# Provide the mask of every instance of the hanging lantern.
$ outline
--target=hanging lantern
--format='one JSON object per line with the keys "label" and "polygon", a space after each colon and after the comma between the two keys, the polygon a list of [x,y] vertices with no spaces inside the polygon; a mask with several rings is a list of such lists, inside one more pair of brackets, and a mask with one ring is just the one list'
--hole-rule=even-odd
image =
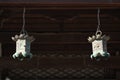
{"label": "hanging lantern", "polygon": [[99,12],[99,8],[98,11],[98,27],[96,33],[96,34],[91,37],[88,37],[88,42],[92,43],[92,52],[93,52],[90,57],[91,57],[92,60],[94,58],[98,61],[103,58],[106,59],[109,57],[110,57],[110,55],[107,51],[107,41],[111,38],[109,36],[103,35],[102,34],[101,30],[100,29],[100,25]]}
{"label": "hanging lantern", "polygon": [[95,34],[97,35],[93,35],[93,36],[88,38],[88,40],[91,44],[92,42],[92,49],[93,53],[91,55],[91,59],[95,58],[95,59],[99,61],[101,58],[107,59],[106,58],[110,57],[110,55],[107,51],[107,41],[111,38],[109,36],[103,35],[102,37],[102,34]]}
{"label": "hanging lantern", "polygon": [[22,31],[21,29],[20,35],[15,35],[15,37],[12,37],[12,40],[16,42],[16,51],[13,55],[13,58],[16,59],[16,58],[20,60],[23,60],[25,58],[32,58],[32,53],[30,53],[30,48],[31,42],[33,42],[35,40],[33,36],[29,36],[26,30],[25,29],[25,9],[24,7],[23,16],[23,24]]}
{"label": "hanging lantern", "polygon": [[15,37],[12,37],[12,40],[16,42],[16,51],[14,55],[13,53],[13,57],[14,59],[17,58],[21,60],[23,60],[25,58],[32,58],[32,53],[30,53],[30,45],[33,40],[34,42],[34,37],[30,36],[26,34],[22,34],[18,35],[15,35]]}

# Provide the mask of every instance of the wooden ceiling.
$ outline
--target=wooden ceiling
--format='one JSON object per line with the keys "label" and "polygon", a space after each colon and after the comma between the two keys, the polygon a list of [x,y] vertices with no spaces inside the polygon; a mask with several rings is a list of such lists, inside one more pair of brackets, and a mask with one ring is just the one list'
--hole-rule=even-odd
{"label": "wooden ceiling", "polygon": [[[40,61],[42,63],[40,64],[45,63],[45,61],[50,61],[43,65],[46,65],[47,63],[51,64],[53,60],[53,66],[58,60],[59,65],[57,66],[64,64],[64,65],[67,63],[72,65],[74,64],[75,66],[75,63],[77,68],[81,65],[79,64],[84,64],[83,60],[85,55],[86,61],[89,60],[88,63],[90,62],[89,56],[92,52],[92,48],[90,42],[89,44],[87,40],[88,36],[92,36],[96,32],[97,26],[97,9],[100,8],[100,12],[101,28],[103,34],[109,35],[111,38],[109,42],[108,43],[108,51],[112,56],[108,62],[112,64],[108,64],[111,65],[116,65],[112,67],[120,68],[119,59],[119,57],[115,57],[116,53],[119,53],[120,49],[119,44],[120,46],[120,36],[119,38],[120,32],[120,4],[118,3],[102,4],[96,3],[98,4],[89,3],[91,4],[85,3],[34,3],[0,3],[0,20],[1,24],[0,31],[0,40],[2,44],[3,54],[2,54],[4,59],[1,59],[1,62],[4,61],[6,62],[9,61],[8,57],[11,57],[13,53],[14,55],[15,49],[15,42],[11,40],[11,37],[19,33],[22,27],[22,18],[23,8],[26,8],[26,13],[25,20],[26,18],[26,23],[25,27],[29,34],[30,35],[32,35],[37,39],[32,43],[31,48],[31,52],[32,52],[34,56],[39,55],[39,56],[44,59]],[[104,63],[100,62],[100,65],[106,65],[107,61]],[[33,58],[33,64],[36,64],[34,63],[36,59]],[[99,63],[92,63],[92,62],[89,64],[98,64],[99,66]],[[71,55],[73,59],[68,59]],[[84,56],[80,59],[79,60],[79,56]],[[67,59],[69,61],[63,62],[63,61]],[[60,56],[62,56],[65,58],[60,58]],[[47,59],[43,58],[47,56]],[[77,61],[82,61],[78,63],[77,62]],[[117,62],[115,64],[112,62]],[[13,63],[15,62],[12,59]],[[11,64],[12,62],[8,63]],[[34,68],[34,65],[30,65],[33,66]],[[54,56],[54,58],[51,57]],[[72,64],[71,63],[72,60]]]}

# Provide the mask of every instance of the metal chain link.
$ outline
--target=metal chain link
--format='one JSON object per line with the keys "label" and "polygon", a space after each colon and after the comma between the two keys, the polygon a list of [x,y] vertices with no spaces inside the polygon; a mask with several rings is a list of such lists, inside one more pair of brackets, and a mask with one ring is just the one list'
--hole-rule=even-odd
{"label": "metal chain link", "polygon": [[98,8],[97,18],[98,24],[96,34],[97,36],[98,34],[102,35],[102,31],[100,29],[100,25],[101,27],[100,22],[100,9]]}
{"label": "metal chain link", "polygon": [[23,12],[23,24],[22,29],[20,33],[21,34],[27,34],[27,31],[25,29],[25,13],[26,9],[24,7]]}

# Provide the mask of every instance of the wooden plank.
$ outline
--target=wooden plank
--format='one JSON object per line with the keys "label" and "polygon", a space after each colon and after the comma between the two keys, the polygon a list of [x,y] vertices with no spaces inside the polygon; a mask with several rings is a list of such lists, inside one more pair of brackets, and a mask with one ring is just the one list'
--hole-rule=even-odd
{"label": "wooden plank", "polygon": [[[67,32],[59,33],[55,32],[57,33],[53,32],[41,33],[32,33],[34,32],[28,34],[31,35],[35,37],[36,38],[35,43],[38,43],[43,44],[41,43],[46,44],[44,43],[49,44],[49,43],[51,44],[55,44],[53,43],[59,44],[63,44],[61,43],[65,44],[64,43],[68,44],[72,43],[70,44],[75,44],[88,43],[87,40],[88,36],[91,36],[95,34],[95,32]],[[19,31],[18,33],[14,32],[0,32],[0,36],[3,36],[1,37],[0,37],[0,41],[4,43],[12,43],[10,42],[14,43],[11,39],[11,37],[17,35],[15,34],[19,34]],[[104,32],[103,34],[109,35],[111,37],[110,41],[107,42],[114,43],[119,43],[120,38],[118,37],[120,33],[120,32]]]}
{"label": "wooden plank", "polygon": [[[78,58],[45,58],[35,57],[30,60],[21,61],[15,60],[11,58],[5,57],[7,58],[3,57],[5,58],[1,58],[0,61],[1,65],[0,63],[0,68],[9,68],[7,69],[14,68],[21,68],[25,69],[26,67],[26,69],[35,68],[44,68],[42,67],[47,68],[51,68],[49,67],[56,68],[61,68],[59,67],[66,68],[81,68],[86,66],[93,67],[111,68],[116,69],[120,69],[120,65],[119,60],[120,58],[118,57],[112,57],[109,59],[105,61],[104,60],[102,61],[103,60],[99,61],[95,61],[88,59],[90,58],[84,59],[82,58],[84,57]],[[85,59],[85,64],[84,62]],[[38,64],[39,61],[39,66]],[[90,63],[87,63],[88,62]]]}
{"label": "wooden plank", "polygon": [[[85,10],[66,10],[68,11],[64,10],[60,10],[54,11],[46,10],[42,10],[42,11],[38,9],[39,10],[29,10],[27,11],[26,9],[27,14],[26,12],[26,22],[30,22],[31,23],[30,21],[32,21],[32,23],[36,22],[36,21],[38,22],[39,20],[39,23],[46,22],[46,23],[48,22],[52,22],[61,21],[58,19],[62,17],[62,19],[63,17],[65,22],[67,18],[67,20],[72,20],[72,22],[74,21],[75,23],[77,17],[77,21],[82,20],[80,21],[85,20],[89,20],[88,21],[88,22],[92,20],[94,19],[93,23],[94,22],[96,22],[97,13],[96,15],[97,10],[96,9],[92,10],[91,9]],[[3,18],[7,16],[8,17],[6,22],[11,23],[13,22],[14,23],[18,21],[18,23],[22,21],[20,17],[22,17],[22,13],[21,9],[20,11],[16,13],[15,11],[20,10],[18,9],[13,9],[9,10],[9,9],[4,11],[1,13],[2,17],[1,15],[2,20]],[[100,15],[101,19],[104,19],[102,20],[100,21],[106,22],[106,23],[110,21],[111,20],[113,21],[114,19],[112,18],[116,17],[114,15],[120,16],[118,14],[120,13],[119,10],[120,9],[113,9],[109,10],[101,10],[102,12]],[[105,19],[106,20],[108,21],[102,21]],[[9,13],[9,14],[6,13],[10,12]],[[19,17],[18,15],[19,13]],[[87,21],[84,21],[86,22],[87,22]],[[116,13],[113,13],[114,12]],[[4,17],[3,16],[4,14]]]}
{"label": "wooden plank", "polygon": [[[37,24],[32,23],[34,24],[30,23],[28,23],[30,24],[26,23],[25,27],[27,31],[36,32],[48,32],[46,31],[60,32],[61,30],[60,31],[61,27],[60,29],[60,23],[54,23],[54,21],[51,25],[51,23],[40,23],[42,24],[38,23],[39,24],[35,23]],[[81,22],[82,23],[71,22],[73,23],[64,23],[63,26],[63,31],[66,31],[71,32],[69,31],[73,32],[71,31],[76,32],[82,31],[80,32],[85,31],[96,31],[97,27],[97,24],[93,23],[89,24],[86,22],[86,24]],[[7,32],[11,31],[9,32],[16,31],[20,31],[22,27],[22,23],[18,24],[20,23],[16,24],[18,23],[13,24],[9,24],[6,22],[5,22],[0,30],[1,31],[9,31]],[[106,23],[101,24],[101,28],[103,32],[104,30],[104,32],[106,31],[109,32],[107,31],[111,32],[115,31],[113,32],[120,31],[120,27],[119,29],[120,23],[119,25],[117,21],[117,23],[113,23],[109,24],[110,23],[106,24],[108,23],[104,24]]]}
{"label": "wooden plank", "polygon": [[0,6],[0,7],[7,8],[23,8],[24,7],[29,8],[33,8],[48,9],[55,9],[53,10],[58,9],[92,9],[90,8],[95,9],[97,9],[99,7],[100,8],[104,8],[105,10],[105,8],[109,9],[113,8],[120,7],[119,3],[108,3],[110,4],[106,3],[102,4],[104,3],[19,3],[15,2],[13,3],[9,3],[5,2],[7,3],[3,2],[3,4],[1,1]]}
{"label": "wooden plank", "polygon": [[[30,18],[28,17],[35,18],[41,18],[39,17],[43,18],[47,18],[51,16],[54,17],[52,16],[57,17],[59,17],[59,15],[62,15],[63,18],[63,16],[66,17],[71,17],[71,16],[84,18],[87,17],[91,18],[94,17],[94,19],[97,15],[96,12],[97,14],[97,9],[81,9],[77,10],[73,9],[69,10],[63,10],[65,9],[61,10],[63,9],[59,10],[55,9],[57,10],[46,10],[42,9],[44,10],[39,9],[35,8],[37,9],[33,9],[29,10],[31,9],[26,9],[26,18]],[[5,8],[1,9],[1,13],[2,17],[1,15],[0,18],[2,18],[6,16],[12,18],[10,17],[14,18],[18,18],[22,19],[20,17],[22,16],[23,10],[24,9],[18,9],[20,8],[16,9],[12,8],[4,9]],[[101,9],[100,17],[102,18],[103,16],[103,18],[108,17],[113,17],[113,15],[117,15],[115,16],[119,15],[120,11],[119,12],[119,8],[114,8],[112,9]]]}
{"label": "wooden plank", "polygon": [[[64,43],[68,44],[72,43],[70,44],[80,44],[86,42],[84,43],[88,43],[87,40],[88,36],[91,36],[95,34],[96,33],[90,32],[85,33],[87,32],[83,33],[85,32],[81,33],[83,32],[74,33],[76,32],[69,32],[67,33],[29,33],[29,35],[31,35],[35,37],[36,38],[35,43],[42,43],[40,44],[44,43],[47,44],[48,42],[48,44],[52,43],[50,44],[59,43],[57,44],[61,43],[65,44]],[[1,37],[0,37],[0,41],[4,43],[12,43],[10,42],[14,43],[11,39],[11,37],[17,35],[15,34],[19,34],[19,31],[18,33],[14,32],[0,32],[0,36],[3,36]],[[110,41],[107,42],[114,43],[119,43],[120,38],[118,37],[120,33],[118,32],[104,32],[103,34],[109,35],[111,37]]]}
{"label": "wooden plank", "polygon": [[[30,25],[35,24],[39,25],[43,24],[41,25],[46,24],[58,24],[59,26],[60,21],[65,21],[64,22],[64,24],[71,24],[76,25],[74,24],[78,25],[83,24],[81,25],[85,24],[83,25],[89,24],[87,25],[92,24],[96,24],[97,26],[97,20],[96,22],[97,17],[92,17],[90,18],[86,16],[87,17],[82,17],[84,16],[80,17],[78,15],[78,17],[74,15],[75,16],[72,15],[67,18],[66,14],[65,16],[64,14],[64,18],[63,15],[57,15],[55,16],[46,16],[49,18],[43,17],[39,17],[39,16],[36,18],[30,17],[26,18],[26,24],[32,24]],[[14,17],[16,18],[9,18],[3,23],[7,23],[3,25],[8,26],[13,24],[13,26],[17,24],[22,24],[22,16],[21,16],[18,18]],[[108,17],[102,18],[101,16],[101,23],[107,25],[113,24],[115,25],[119,24],[118,25],[120,24],[117,22],[120,22],[114,19],[115,18]],[[61,20],[60,16],[61,17],[63,17],[63,20]],[[58,16],[60,17],[56,17],[57,16]],[[33,13],[32,15],[34,15]]]}
{"label": "wooden plank", "polygon": [[[52,3],[50,2],[55,3],[57,3],[64,2],[62,3],[69,2],[67,3],[74,2],[72,3],[77,2],[83,2],[81,3],[85,2],[89,3],[93,3],[98,2],[96,3],[100,2],[98,3],[104,3],[104,2],[108,3],[113,1],[109,0],[105,0],[107,1],[101,0],[97,0],[99,1],[94,0],[88,1],[90,0],[73,0],[75,1],[69,0],[59,0],[61,1],[57,0],[56,1],[52,0],[40,0],[42,1],[36,0],[25,0],[27,1],[21,0],[8,0],[4,1],[0,1],[1,2],[18,2],[18,3],[22,2],[26,3],[24,2],[43,2]],[[117,0],[117,2],[118,2],[118,1]]]}
{"label": "wooden plank", "polygon": [[[73,13],[76,13],[76,15],[78,15],[78,17],[85,18],[87,17],[87,18],[96,18],[96,14],[95,13],[91,14],[92,11],[89,10],[89,11],[88,11],[89,13],[86,12],[85,14],[85,10],[84,11],[83,10],[80,10],[81,12],[78,11],[78,10],[68,10],[68,11],[65,11],[63,10],[63,13],[58,13],[58,12],[61,12],[62,10],[56,12],[54,11],[51,11],[51,12],[48,10],[45,11],[45,10],[41,11],[42,13],[39,12],[39,10],[35,10],[35,11],[30,10],[28,11],[26,10],[27,13],[26,13],[26,16],[25,16],[26,18],[45,18],[45,15],[47,19],[47,16],[46,15],[53,16],[53,13],[56,13],[56,14],[54,14],[54,15],[60,15],[60,14],[64,14],[65,16],[72,16],[73,15]],[[22,11],[21,10],[19,12],[12,12],[16,14],[12,16],[12,18],[21,18],[22,15]],[[101,18],[106,18],[106,17],[109,17],[109,15],[108,14],[100,14],[100,16]],[[71,13],[68,14],[68,12],[71,12]],[[35,12],[38,12],[38,13],[35,13]],[[73,12],[73,11],[75,11],[75,12]],[[67,12],[66,14],[65,12]],[[78,12],[79,14],[77,14]],[[96,11],[96,9],[95,10]],[[15,9],[16,10],[16,9]],[[72,11],[72,12],[71,12]],[[83,11],[83,12],[82,11]],[[119,12],[119,11],[118,11]],[[82,13],[81,13],[82,12]],[[84,13],[83,12],[84,12]],[[112,13],[111,13],[112,14]],[[113,14],[114,14],[114,13]],[[75,15],[75,14],[74,14]]]}
{"label": "wooden plank", "polygon": [[[46,44],[32,43],[31,47],[31,51],[33,54],[34,55],[40,55],[44,57],[44,56],[47,57],[63,57],[61,56],[66,57],[70,57],[70,56],[74,57],[78,57],[82,55],[89,55],[89,57],[92,53],[92,45],[88,43],[84,44]],[[3,49],[2,47],[3,51],[3,56],[12,56],[12,54],[14,54],[16,49],[14,48],[16,48],[15,45],[16,47],[15,43],[6,43],[8,44],[3,44]],[[120,55],[120,54],[118,54],[120,51],[120,46],[119,48],[120,43],[115,43],[117,44],[108,44],[108,51],[112,56],[119,55]]]}

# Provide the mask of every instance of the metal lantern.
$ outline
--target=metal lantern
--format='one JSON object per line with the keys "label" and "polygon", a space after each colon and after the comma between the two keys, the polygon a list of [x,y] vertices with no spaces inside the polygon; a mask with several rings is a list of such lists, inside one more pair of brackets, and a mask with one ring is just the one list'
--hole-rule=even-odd
{"label": "metal lantern", "polygon": [[13,53],[13,57],[14,59],[17,58],[21,60],[23,60],[25,58],[32,58],[32,53],[30,53],[30,47],[31,41],[32,43],[34,41],[34,37],[32,36],[30,36],[26,34],[22,34],[18,35],[15,35],[15,37],[12,37],[12,40],[16,42],[16,51],[14,55]]}
{"label": "metal lantern", "polygon": [[98,20],[98,24],[96,34],[91,37],[88,37],[88,40],[91,44],[92,42],[92,52],[93,52],[90,57],[91,57],[92,60],[94,58],[99,61],[101,58],[108,59],[106,58],[110,57],[110,55],[107,51],[107,41],[111,38],[109,36],[103,35],[102,37],[102,33],[100,29],[100,16],[99,18],[100,9],[98,9],[97,20]]}
{"label": "metal lantern", "polygon": [[105,59],[109,57],[110,55],[107,51],[107,41],[111,38],[109,36],[103,35],[102,37],[102,32],[99,33],[101,34],[96,33],[98,34],[91,36],[93,37],[88,37],[88,40],[91,44],[92,42],[92,50],[93,52],[90,57],[91,57],[92,60],[94,58],[99,61],[102,57],[103,58]]}
{"label": "metal lantern", "polygon": [[16,58],[22,60],[25,58],[32,58],[32,53],[30,53],[30,48],[31,42],[33,42],[35,40],[33,36],[29,36],[26,30],[25,29],[25,7],[23,10],[23,24],[22,29],[20,33],[20,35],[15,35],[15,37],[12,37],[12,40],[16,42],[16,51],[14,55],[13,53],[13,58],[15,59]]}

